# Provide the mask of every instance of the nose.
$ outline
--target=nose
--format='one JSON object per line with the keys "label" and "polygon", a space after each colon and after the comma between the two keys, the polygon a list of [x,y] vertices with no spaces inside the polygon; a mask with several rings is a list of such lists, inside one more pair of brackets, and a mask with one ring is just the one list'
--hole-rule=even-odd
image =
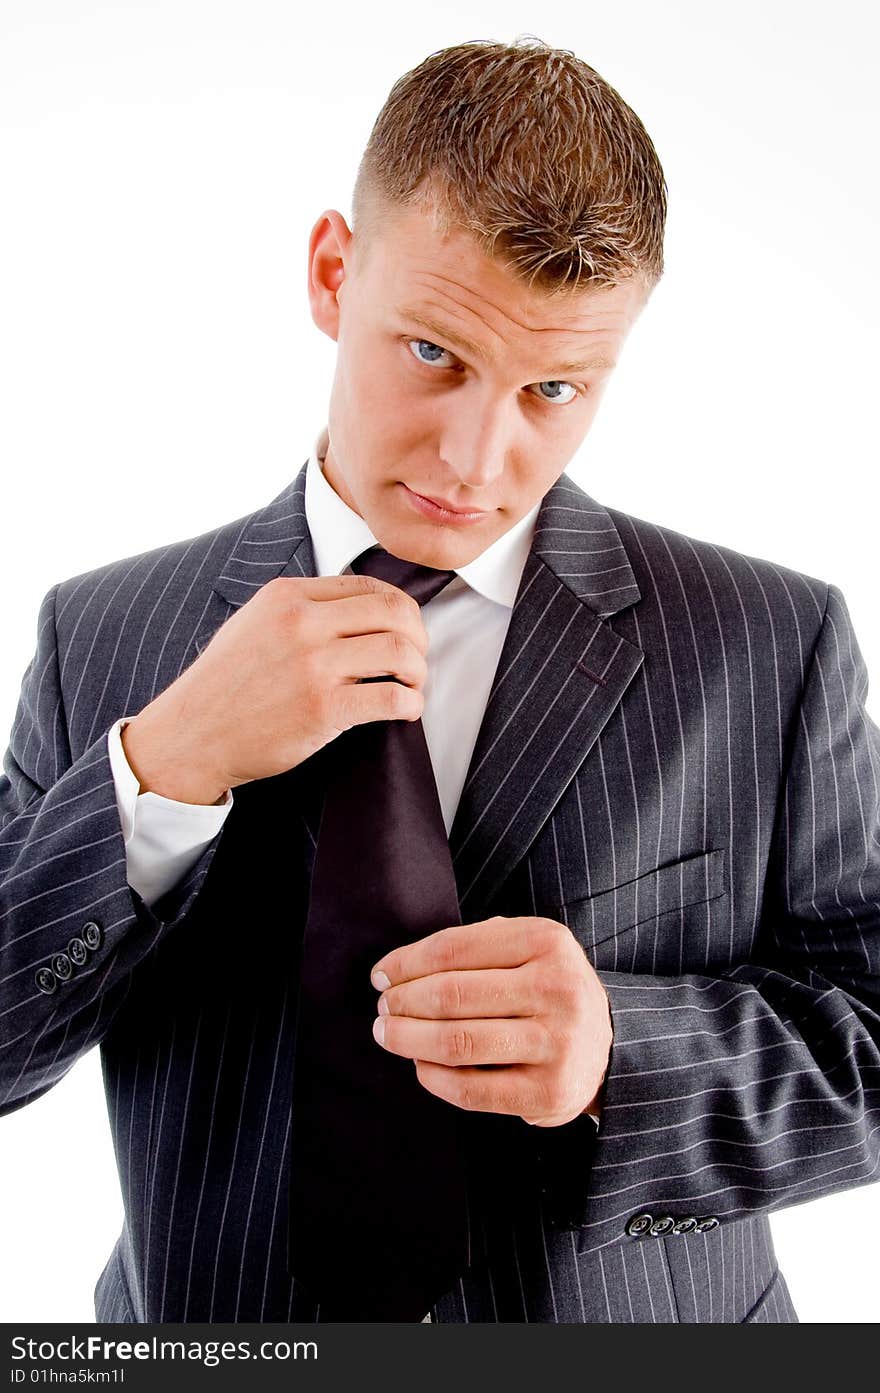
{"label": "nose", "polygon": [[441,434],[440,447],[441,457],[461,483],[484,491],[503,473],[514,446],[513,423],[506,407],[495,402],[481,401],[473,396],[467,401],[461,393],[454,402],[449,401],[448,412]]}

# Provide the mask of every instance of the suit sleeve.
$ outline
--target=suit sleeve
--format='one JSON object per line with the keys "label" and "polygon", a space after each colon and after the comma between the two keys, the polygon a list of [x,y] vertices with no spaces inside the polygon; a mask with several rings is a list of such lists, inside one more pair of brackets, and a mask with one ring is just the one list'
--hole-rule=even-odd
{"label": "suit sleeve", "polygon": [[594,1135],[571,1123],[571,1138],[547,1137],[543,1154],[560,1225],[578,1230],[578,1248],[586,1253],[617,1241],[635,1242],[646,1232],[645,1214],[669,1232],[666,1220],[703,1222],[704,1231],[760,1210],[776,1210],[876,1180],[880,1169],[880,734],[866,712],[867,672],[841,591],[832,585],[806,677],[778,806],[765,885],[764,909],[752,958],[717,977],[697,975],[667,977],[599,971],[610,1000],[614,1036],[599,1129]]}
{"label": "suit sleeve", "polygon": [[220,839],[212,841],[180,881],[150,907],[127,882],[125,846],[108,746],[108,733],[105,729],[75,761],[71,758],[60,683],[55,621],[56,585],[44,598],[40,608],[36,651],[26,670],[0,781],[0,1116],[44,1095],[106,1033],[129,992],[132,969],[185,917],[200,891]]}

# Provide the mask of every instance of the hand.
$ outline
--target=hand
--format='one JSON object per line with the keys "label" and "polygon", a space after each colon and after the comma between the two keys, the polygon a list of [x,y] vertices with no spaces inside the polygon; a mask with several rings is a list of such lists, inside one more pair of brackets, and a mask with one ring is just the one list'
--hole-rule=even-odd
{"label": "hand", "polygon": [[[152,791],[182,801],[211,804],[230,788],[294,768],[349,727],[371,721],[420,719],[423,709],[428,639],[417,601],[403,590],[376,577],[356,574],[315,578],[276,578],[263,586],[221,626],[199,657],[124,728],[123,749],[143,792]],[[392,676],[399,680],[364,682],[362,678]]]}
{"label": "hand", "polygon": [[476,923],[445,928],[385,955],[374,965],[370,981],[381,990],[373,1036],[389,1051],[415,1060],[418,1081],[430,1092],[463,1109],[516,1114],[532,1125],[551,1127],[569,1122],[584,1112],[600,1113],[599,1097],[610,1057],[612,1026],[608,997],[582,947],[566,925],[548,918],[495,916]]}

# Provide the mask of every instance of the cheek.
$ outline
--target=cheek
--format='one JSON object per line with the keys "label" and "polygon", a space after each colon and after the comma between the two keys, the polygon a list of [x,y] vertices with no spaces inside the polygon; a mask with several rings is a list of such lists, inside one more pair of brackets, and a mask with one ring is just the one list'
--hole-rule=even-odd
{"label": "cheek", "polygon": [[365,430],[371,437],[392,436],[409,413],[406,385],[395,372],[386,354],[364,352],[346,372],[348,402],[355,417],[354,430]]}
{"label": "cheek", "polygon": [[537,449],[531,441],[529,447],[518,454],[505,473],[503,493],[506,507],[521,517],[537,503],[557,481],[567,464],[572,452],[561,450],[556,442]]}

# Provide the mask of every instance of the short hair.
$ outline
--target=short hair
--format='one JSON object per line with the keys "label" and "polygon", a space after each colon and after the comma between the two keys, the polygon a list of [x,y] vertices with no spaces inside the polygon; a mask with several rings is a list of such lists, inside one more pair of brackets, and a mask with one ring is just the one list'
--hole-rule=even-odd
{"label": "short hair", "polygon": [[352,232],[362,258],[390,206],[418,206],[430,212],[441,235],[454,227],[471,233],[487,256],[499,258],[532,288],[550,294],[612,286],[641,275],[648,295],[663,273],[663,237],[666,214],[666,182],[655,148],[638,116],[597,72],[568,50],[554,48],[527,34],[510,44],[475,40],[436,51],[395,82],[375,122],[359,166],[352,198]]}

